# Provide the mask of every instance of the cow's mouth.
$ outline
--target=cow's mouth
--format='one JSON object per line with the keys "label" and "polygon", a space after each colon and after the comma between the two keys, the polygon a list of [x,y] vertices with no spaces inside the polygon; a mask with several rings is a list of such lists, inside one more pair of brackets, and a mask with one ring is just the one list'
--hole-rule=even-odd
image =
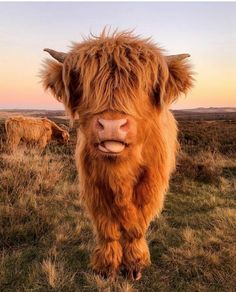
{"label": "cow's mouth", "polygon": [[115,155],[121,153],[128,145],[128,144],[122,141],[110,140],[106,140],[97,144],[98,149],[102,152],[108,154],[113,154]]}

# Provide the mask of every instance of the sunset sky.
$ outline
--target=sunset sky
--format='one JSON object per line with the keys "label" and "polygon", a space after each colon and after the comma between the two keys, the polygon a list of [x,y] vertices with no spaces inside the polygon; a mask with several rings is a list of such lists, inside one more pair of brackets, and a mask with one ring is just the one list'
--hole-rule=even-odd
{"label": "sunset sky", "polygon": [[236,2],[127,2],[55,2],[51,3],[45,2],[36,2],[8,3],[0,2],[0,109],[63,109],[62,105],[55,100],[50,94],[43,91],[38,75],[43,61],[48,56],[42,49],[46,47],[53,48],[59,51],[68,51],[72,41],[80,42],[82,38],[90,33],[99,34],[106,25],[119,30],[135,29],[135,33],[144,37],[152,36],[153,40],[170,54],[187,53],[191,54],[191,60],[195,73],[195,87],[187,96],[180,99],[174,104],[173,108],[218,107],[236,107]]}

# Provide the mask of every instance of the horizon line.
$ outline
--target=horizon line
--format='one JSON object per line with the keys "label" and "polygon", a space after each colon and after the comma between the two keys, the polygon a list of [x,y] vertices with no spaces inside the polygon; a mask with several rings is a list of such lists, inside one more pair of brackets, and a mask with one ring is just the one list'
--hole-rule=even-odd
{"label": "horizon line", "polygon": [[[56,109],[38,108],[0,108],[0,111],[33,111],[64,111],[65,113],[65,109]],[[186,108],[172,109],[169,110],[179,111],[177,110],[188,110],[205,109],[228,109],[226,108],[232,109],[236,109],[236,106],[228,106],[216,107],[212,106],[208,107],[201,106],[203,107]]]}

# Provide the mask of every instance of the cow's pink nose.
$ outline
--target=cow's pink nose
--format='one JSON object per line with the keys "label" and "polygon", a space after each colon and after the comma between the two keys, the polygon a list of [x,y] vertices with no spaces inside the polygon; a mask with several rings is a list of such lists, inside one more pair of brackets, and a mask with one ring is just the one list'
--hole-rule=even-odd
{"label": "cow's pink nose", "polygon": [[108,140],[117,140],[124,141],[128,132],[129,128],[129,123],[127,119],[123,119],[111,120],[99,118],[96,122],[96,130],[98,134],[98,136],[101,141]]}
{"label": "cow's pink nose", "polygon": [[102,119],[98,119],[97,122],[98,129],[99,131],[114,132],[125,131],[125,133],[128,129],[128,123],[127,119],[112,120]]}

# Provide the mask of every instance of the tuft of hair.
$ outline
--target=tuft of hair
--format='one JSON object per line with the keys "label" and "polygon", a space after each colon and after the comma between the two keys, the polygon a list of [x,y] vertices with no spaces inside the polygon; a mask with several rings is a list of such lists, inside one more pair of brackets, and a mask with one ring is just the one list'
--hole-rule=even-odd
{"label": "tuft of hair", "polygon": [[129,114],[136,114],[137,110],[132,107],[135,106],[134,100],[140,99],[141,103],[144,95],[151,95],[159,85],[164,93],[165,82],[168,78],[168,69],[163,52],[150,38],[146,39],[142,39],[128,31],[116,32],[111,33],[105,30],[98,36],[91,35],[81,43],[74,43],[63,64],[59,64],[55,61],[46,61],[44,68],[42,72],[42,77],[45,89],[51,89],[54,95],[59,101],[63,102],[73,117],[80,103],[83,113],[89,108],[90,112],[95,113],[104,110],[108,107],[112,110],[116,110],[123,111]]}

